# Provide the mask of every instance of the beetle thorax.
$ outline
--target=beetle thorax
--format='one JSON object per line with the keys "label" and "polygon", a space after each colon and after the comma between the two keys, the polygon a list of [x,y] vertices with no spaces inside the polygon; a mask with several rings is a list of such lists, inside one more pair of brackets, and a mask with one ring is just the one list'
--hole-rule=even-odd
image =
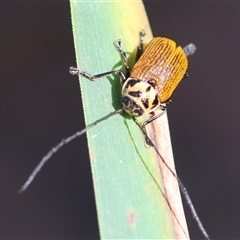
{"label": "beetle thorax", "polygon": [[140,81],[142,80],[132,78],[128,78],[124,84],[122,88],[122,103],[124,107],[124,110],[129,114],[133,116],[141,116],[141,115],[149,113],[155,110],[160,104],[160,102],[154,86],[152,86],[149,82],[145,81]]}

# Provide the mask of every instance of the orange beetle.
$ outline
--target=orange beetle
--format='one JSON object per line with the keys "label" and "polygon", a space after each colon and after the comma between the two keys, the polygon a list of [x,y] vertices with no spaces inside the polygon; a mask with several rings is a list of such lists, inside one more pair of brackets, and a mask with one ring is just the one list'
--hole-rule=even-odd
{"label": "orange beetle", "polygon": [[[113,74],[119,74],[122,86],[122,101],[123,108],[116,111],[112,114],[116,114],[125,111],[130,115],[131,115],[146,137],[146,142],[148,145],[152,145],[147,136],[145,128],[146,125],[162,115],[163,111],[155,115],[155,111],[159,109],[163,110],[167,107],[161,104],[168,102],[174,90],[182,79],[187,76],[186,72],[188,64],[187,55],[193,54],[195,49],[193,45],[189,52],[189,45],[188,48],[188,52],[184,51],[180,46],[177,47],[174,41],[167,38],[158,37],[151,40],[144,51],[143,48],[143,42],[145,33],[143,30],[140,34],[140,45],[137,49],[136,62],[131,70],[128,64],[128,60],[125,53],[122,49],[120,40],[116,41],[115,45],[121,56],[125,67],[125,73],[119,70],[114,70],[109,72],[93,75],[80,70],[74,67],[70,67],[70,73],[74,75],[80,75],[90,80],[95,80]],[[150,114],[149,118],[141,124],[137,123],[136,117],[144,115],[142,114]]]}
{"label": "orange beetle", "polygon": [[[160,154],[153,143],[148,136],[145,127],[146,125],[162,115],[165,111],[166,107],[161,104],[168,102],[174,90],[182,79],[187,76],[186,72],[188,64],[187,55],[191,55],[195,52],[196,48],[194,44],[190,44],[183,49],[180,47],[176,47],[176,43],[170,39],[159,37],[152,39],[144,51],[143,44],[145,33],[143,30],[140,34],[140,44],[137,49],[136,62],[131,70],[129,66],[127,57],[121,46],[121,41],[119,40],[114,43],[121,56],[125,69],[125,74],[120,70],[115,70],[95,75],[82,71],[74,67],[70,67],[69,70],[72,75],[80,75],[90,80],[94,80],[113,74],[119,74],[122,87],[122,101],[123,107],[113,112],[89,125],[84,129],[63,140],[48,152],[48,153],[42,160],[19,191],[20,192],[25,191],[45,163],[55,153],[64,145],[76,138],[84,134],[87,130],[114,115],[125,111],[132,116],[135,123],[139,126],[145,137],[146,143],[154,148],[158,154]],[[150,116],[147,120],[140,124],[135,118],[144,114],[149,114]],[[159,114],[154,114],[157,109],[162,110]]]}
{"label": "orange beetle", "polygon": [[[192,54],[195,52],[196,48],[194,44],[190,44],[186,47],[184,49],[179,46],[177,48],[175,42],[167,38],[158,37],[153,39],[147,46],[145,50],[143,50],[143,42],[145,33],[143,30],[140,34],[140,44],[137,49],[136,62],[131,70],[129,66],[127,57],[121,46],[121,41],[119,40],[114,43],[121,56],[125,69],[125,73],[119,70],[115,70],[95,75],[82,71],[74,67],[70,67],[69,71],[73,75],[80,75],[90,80],[94,80],[113,74],[119,74],[122,87],[122,103],[123,107],[113,112],[89,125],[84,129],[64,139],[51,149],[34,170],[28,179],[19,191],[20,193],[26,190],[42,167],[61,147],[78,137],[84,134],[87,130],[114,115],[125,111],[132,116],[135,123],[139,126],[145,137],[147,144],[153,147],[165,165],[177,180],[179,184],[180,189],[184,196],[196,221],[201,232],[206,239],[210,239],[201,222],[198,216],[187,191],[184,185],[172,169],[167,164],[154,144],[148,136],[145,127],[149,123],[161,116],[165,111],[166,107],[161,104],[168,102],[173,92],[182,79],[187,76],[186,72],[188,64],[187,56]],[[147,120],[140,124],[139,124],[136,118],[145,114],[149,114],[150,116]],[[155,110],[163,110],[159,113],[155,114]]]}

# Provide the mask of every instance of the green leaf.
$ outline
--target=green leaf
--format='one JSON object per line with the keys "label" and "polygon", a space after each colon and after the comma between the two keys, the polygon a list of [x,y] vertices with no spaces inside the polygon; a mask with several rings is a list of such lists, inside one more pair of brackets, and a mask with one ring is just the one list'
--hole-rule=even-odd
{"label": "green leaf", "polygon": [[[162,163],[153,148],[147,148],[141,131],[127,114],[118,114],[90,129],[87,133],[96,201],[100,233],[102,239],[187,239],[188,235],[177,182],[171,174]],[[144,28],[146,32],[146,43],[150,41],[152,36],[145,10],[142,1],[70,1],[71,8],[74,42],[78,68],[91,74],[103,73],[121,67],[121,59],[113,44],[114,40],[121,39],[123,48],[132,57],[139,43],[139,33]],[[84,109],[85,120],[87,125],[122,107],[120,102],[121,90],[119,76],[116,75],[93,81],[80,77],[80,83]],[[166,161],[174,169],[172,159],[171,146],[166,113],[147,130]],[[164,197],[168,197],[168,203]]]}

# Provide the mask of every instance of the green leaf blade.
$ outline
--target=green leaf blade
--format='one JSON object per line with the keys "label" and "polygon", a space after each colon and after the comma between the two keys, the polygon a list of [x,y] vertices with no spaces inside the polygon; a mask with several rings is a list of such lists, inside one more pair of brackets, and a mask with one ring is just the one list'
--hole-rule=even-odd
{"label": "green leaf blade", "polygon": [[[159,160],[152,148],[146,148],[142,134],[134,122],[124,114],[114,116],[94,127],[87,132],[97,209],[101,239],[173,239],[182,238],[180,233],[182,226],[176,231],[176,221],[164,197],[163,191],[166,195],[166,188],[162,182],[162,171],[159,167]],[[142,1],[115,1],[87,2],[71,1],[71,7],[74,41],[78,68],[92,74],[96,74],[110,71],[120,64],[120,57],[112,42],[121,38],[123,49],[128,53],[133,53],[139,44],[139,32],[144,28],[146,32],[146,44],[152,37]],[[85,119],[87,125],[103,117],[121,107],[120,98],[121,90],[118,76],[111,76],[93,81],[80,77],[80,83],[83,100]],[[167,120],[165,115],[155,123],[159,129],[159,124],[167,125]],[[171,149],[169,134],[167,132],[167,143],[159,144]]]}

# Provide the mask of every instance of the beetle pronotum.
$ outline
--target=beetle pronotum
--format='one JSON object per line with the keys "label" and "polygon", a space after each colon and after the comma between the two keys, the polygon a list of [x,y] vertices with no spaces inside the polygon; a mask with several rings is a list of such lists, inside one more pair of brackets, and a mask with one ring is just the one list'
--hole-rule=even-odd
{"label": "beetle pronotum", "polygon": [[[187,71],[188,62],[187,57],[195,52],[196,48],[194,44],[190,44],[183,49],[179,46],[177,47],[175,42],[167,38],[158,37],[152,39],[144,51],[143,44],[145,33],[143,30],[140,34],[140,44],[137,49],[136,58],[136,62],[131,70],[128,64],[128,59],[121,46],[121,40],[115,41],[115,46],[121,55],[122,61],[125,68],[125,73],[120,70],[115,70],[95,75],[83,71],[71,66],[69,70],[72,75],[80,75],[92,81],[114,74],[119,74],[122,87],[122,103],[123,107],[113,112],[89,125],[84,129],[63,140],[49,151],[34,170],[28,179],[18,192],[22,192],[26,190],[42,167],[51,157],[55,153],[64,145],[85,133],[89,129],[101,122],[111,117],[124,111],[133,117],[134,122],[138,125],[145,137],[146,144],[154,148],[156,152],[162,160],[162,161],[168,169],[177,180],[181,191],[185,198],[187,203],[200,230],[206,239],[210,239],[199,218],[193,205],[189,195],[184,185],[173,170],[170,168],[152,141],[148,136],[145,126],[158,118],[165,112],[166,108],[163,104],[169,102],[173,92],[181,80],[187,76]],[[144,115],[148,114],[149,118],[142,123],[137,122],[137,117]]]}

